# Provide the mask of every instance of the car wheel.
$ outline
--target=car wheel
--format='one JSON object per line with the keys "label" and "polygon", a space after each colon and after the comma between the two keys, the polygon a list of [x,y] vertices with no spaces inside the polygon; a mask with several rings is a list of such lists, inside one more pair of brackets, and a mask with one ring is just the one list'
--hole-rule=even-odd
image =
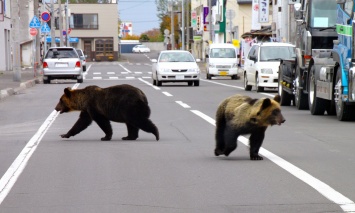
{"label": "car wheel", "polygon": [[255,81],[256,83],[256,91],[259,92],[263,92],[264,91],[264,87],[260,87],[259,84],[259,78],[257,74]]}
{"label": "car wheel", "polygon": [[194,82],[194,86],[199,86],[200,82],[199,80],[195,81]]}
{"label": "car wheel", "polygon": [[47,80],[43,80],[43,83],[46,84],[50,84],[50,80],[51,82],[50,77],[49,75],[47,78]]}
{"label": "car wheel", "polygon": [[83,70],[85,73],[86,69],[86,66],[83,66]]}
{"label": "car wheel", "polygon": [[153,79],[153,85],[156,85],[157,84],[155,79]]}
{"label": "car wheel", "polygon": [[252,87],[251,85],[248,85],[248,82],[246,72],[244,75],[244,87],[245,91],[251,91]]}
{"label": "car wheel", "polygon": [[83,83],[83,79],[81,78],[82,79],[77,79],[77,83]]}
{"label": "car wheel", "polygon": [[193,82],[192,81],[188,81],[188,86],[192,86],[193,84]]}
{"label": "car wheel", "polygon": [[211,74],[210,76],[208,69],[207,71],[206,78],[210,80],[211,80]]}

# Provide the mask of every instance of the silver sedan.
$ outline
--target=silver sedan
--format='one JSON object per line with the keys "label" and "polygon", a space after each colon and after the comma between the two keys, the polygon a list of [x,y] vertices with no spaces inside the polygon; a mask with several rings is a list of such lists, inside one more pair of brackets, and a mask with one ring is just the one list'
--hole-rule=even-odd
{"label": "silver sedan", "polygon": [[161,86],[163,82],[187,82],[189,86],[199,86],[200,74],[200,70],[196,62],[200,61],[199,59],[195,59],[191,53],[187,51],[181,50],[167,50],[165,51],[161,51],[159,55],[158,59],[152,59],[153,64],[152,67],[152,71],[153,85]]}

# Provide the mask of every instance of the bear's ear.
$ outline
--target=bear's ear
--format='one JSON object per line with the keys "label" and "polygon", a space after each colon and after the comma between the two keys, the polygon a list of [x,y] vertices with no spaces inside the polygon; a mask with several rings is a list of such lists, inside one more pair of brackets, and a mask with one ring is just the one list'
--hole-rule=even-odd
{"label": "bear's ear", "polygon": [[275,95],[274,100],[279,103],[281,102],[281,98],[280,95],[276,94],[278,95]]}
{"label": "bear's ear", "polygon": [[265,98],[263,101],[262,105],[261,110],[265,109],[271,105],[271,100],[269,98]]}
{"label": "bear's ear", "polygon": [[64,89],[64,92],[66,96],[70,98],[71,96],[71,91],[70,87],[68,87]]}

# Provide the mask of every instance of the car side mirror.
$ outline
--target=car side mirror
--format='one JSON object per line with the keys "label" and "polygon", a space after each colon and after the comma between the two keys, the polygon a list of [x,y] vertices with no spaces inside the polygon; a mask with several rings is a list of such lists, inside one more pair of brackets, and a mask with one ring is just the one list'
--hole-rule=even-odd
{"label": "car side mirror", "polygon": [[153,63],[157,63],[157,59],[151,59],[152,64]]}
{"label": "car side mirror", "polygon": [[205,55],[206,58],[209,58],[209,55]]}
{"label": "car side mirror", "polygon": [[250,61],[251,60],[255,61],[253,62],[257,61],[257,57],[255,55],[251,55],[250,57]]}

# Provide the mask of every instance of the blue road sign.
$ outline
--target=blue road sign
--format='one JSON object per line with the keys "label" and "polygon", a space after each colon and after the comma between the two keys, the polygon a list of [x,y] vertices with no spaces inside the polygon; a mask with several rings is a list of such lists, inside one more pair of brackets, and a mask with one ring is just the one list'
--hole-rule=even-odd
{"label": "blue road sign", "polygon": [[41,27],[41,29],[40,29],[42,33],[49,33],[50,31],[50,29],[46,21]]}
{"label": "blue road sign", "polygon": [[41,23],[38,18],[37,16],[34,16],[30,23],[29,22],[29,27],[32,28],[41,28]]}

